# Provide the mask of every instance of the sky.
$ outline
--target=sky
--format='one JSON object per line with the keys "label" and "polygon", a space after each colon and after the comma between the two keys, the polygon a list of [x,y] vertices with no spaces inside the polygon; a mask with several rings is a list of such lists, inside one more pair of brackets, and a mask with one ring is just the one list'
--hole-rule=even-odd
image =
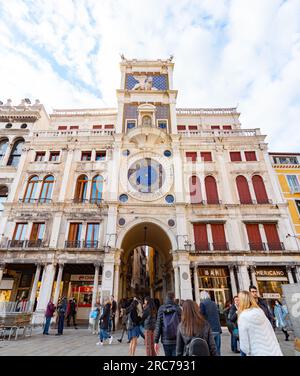
{"label": "sky", "polygon": [[271,151],[300,151],[300,0],[125,0],[9,0],[0,2],[0,98],[4,103],[10,97],[14,104],[19,104],[22,98],[29,97],[33,102],[37,97],[50,113],[55,108],[87,108],[116,107],[116,90],[120,85],[119,61],[121,52],[126,58],[167,59],[172,53],[175,65],[174,76],[174,88],[179,89],[177,107],[238,107],[242,128],[261,128],[262,134],[268,135],[267,140]]}

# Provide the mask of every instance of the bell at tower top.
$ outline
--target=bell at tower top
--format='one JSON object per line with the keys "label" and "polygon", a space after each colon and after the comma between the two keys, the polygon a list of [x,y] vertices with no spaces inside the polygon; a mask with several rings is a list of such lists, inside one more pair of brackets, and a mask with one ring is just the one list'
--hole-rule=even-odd
{"label": "bell at tower top", "polygon": [[164,91],[173,89],[173,73],[174,63],[172,62],[173,56],[165,60],[160,59],[154,60],[150,60],[126,59],[123,54],[121,56],[122,60],[120,64],[121,72],[121,90],[148,91]]}

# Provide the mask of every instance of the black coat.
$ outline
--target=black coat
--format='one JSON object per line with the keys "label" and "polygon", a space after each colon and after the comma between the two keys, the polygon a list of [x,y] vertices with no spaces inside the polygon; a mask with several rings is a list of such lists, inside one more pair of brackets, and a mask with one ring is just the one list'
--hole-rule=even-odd
{"label": "black coat", "polygon": [[151,312],[150,307],[148,307],[144,310],[143,315],[141,321],[141,323],[144,323],[144,329],[146,330],[150,330],[154,331],[155,330],[156,322],[156,315],[151,314]]}
{"label": "black coat", "polygon": [[171,340],[164,338],[163,333],[163,312],[167,309],[172,309],[177,310],[179,318],[179,322],[181,319],[181,308],[177,305],[171,300],[166,300],[165,304],[160,306],[158,311],[155,330],[154,339],[154,343],[159,343],[159,339],[161,338],[161,342],[166,345],[172,345],[176,344],[176,340]]}
{"label": "black coat", "polygon": [[228,316],[228,320],[229,328],[228,328],[232,333],[233,329],[237,328],[237,322],[238,318],[237,313],[237,308],[235,304],[232,304],[229,310]]}
{"label": "black coat", "polygon": [[109,303],[105,305],[102,315],[100,317],[100,329],[108,330],[107,329],[109,328],[110,312],[110,305]]}
{"label": "black coat", "polygon": [[257,303],[259,307],[263,310],[266,316],[270,322],[273,327],[274,327],[274,321],[275,321],[273,316],[267,304],[264,299],[263,299],[259,297]]}
{"label": "black coat", "polygon": [[217,356],[217,351],[216,346],[212,332],[211,328],[208,322],[206,321],[204,326],[196,336],[188,336],[184,335],[182,328],[182,324],[180,323],[178,327],[177,335],[176,348],[176,356],[180,356],[184,355],[186,345],[190,342],[192,338],[198,337],[203,339],[207,342],[211,356]]}
{"label": "black coat", "polygon": [[200,304],[200,311],[201,313],[208,322],[210,324],[212,331],[218,333],[222,333],[220,321],[219,311],[218,307],[216,303],[210,299],[204,299]]}
{"label": "black coat", "polygon": [[140,323],[140,317],[138,315],[137,309],[138,308],[134,307],[133,302],[126,310],[126,315],[128,315],[129,314],[130,316],[134,327],[139,325]]}

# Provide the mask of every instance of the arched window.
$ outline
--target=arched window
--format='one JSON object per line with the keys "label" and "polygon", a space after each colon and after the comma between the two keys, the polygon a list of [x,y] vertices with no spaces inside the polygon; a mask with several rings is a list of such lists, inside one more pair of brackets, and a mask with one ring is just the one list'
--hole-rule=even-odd
{"label": "arched window", "polygon": [[24,143],[24,139],[20,139],[15,142],[13,147],[8,161],[8,165],[11,166],[17,166],[21,157],[22,149]]}
{"label": "arched window", "polygon": [[200,181],[198,177],[196,176],[191,176],[189,179],[189,183],[190,199],[192,204],[202,203],[200,202],[202,201],[201,192]]}
{"label": "arched window", "polygon": [[8,139],[2,139],[0,142],[0,161],[4,158],[8,145]]}
{"label": "arched window", "polygon": [[205,179],[205,185],[207,201],[207,204],[219,204],[219,199],[218,195],[217,186],[215,179],[213,176],[207,176]]}
{"label": "arched window", "polygon": [[38,176],[32,176],[28,181],[25,193],[23,200],[23,202],[29,203],[34,201],[36,191],[39,180]]}
{"label": "arched window", "polygon": [[239,196],[240,202],[242,204],[252,204],[252,201],[250,192],[247,180],[244,176],[237,176],[236,181],[237,188]]}
{"label": "arched window", "polygon": [[4,210],[3,204],[6,200],[8,196],[8,190],[7,186],[3,185],[4,186],[0,186],[0,212]]}
{"label": "arched window", "polygon": [[52,193],[54,181],[54,177],[51,175],[47,175],[43,180],[41,192],[39,200],[39,202],[46,203],[50,202],[52,197]]}
{"label": "arched window", "polygon": [[265,204],[269,203],[269,201],[265,187],[262,177],[258,175],[254,175],[252,178],[252,181],[255,193],[257,203],[260,204]]}
{"label": "arched window", "polygon": [[86,175],[80,175],[77,180],[74,200],[77,202],[82,202],[86,200],[87,192],[88,179]]}
{"label": "arched window", "polygon": [[104,180],[102,176],[101,175],[97,175],[93,178],[92,183],[91,202],[93,203],[97,203],[101,201],[102,197],[103,189],[103,184]]}

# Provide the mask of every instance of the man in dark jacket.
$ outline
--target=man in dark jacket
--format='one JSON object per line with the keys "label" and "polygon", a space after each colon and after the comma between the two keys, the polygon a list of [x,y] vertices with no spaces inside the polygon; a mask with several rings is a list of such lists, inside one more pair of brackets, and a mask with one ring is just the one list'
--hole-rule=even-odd
{"label": "man in dark jacket", "polygon": [[252,285],[250,285],[249,288],[249,292],[251,293],[259,307],[263,310],[266,316],[270,322],[274,329],[275,325],[275,320],[267,304],[263,298],[258,297],[258,291],[256,286]]}
{"label": "man in dark jacket", "polygon": [[222,330],[221,330],[219,310],[217,304],[213,301],[212,301],[208,292],[206,291],[201,291],[200,296],[200,311],[201,313],[208,322],[210,324],[213,334],[217,349],[217,352],[220,357],[221,349],[221,336]]}
{"label": "man in dark jacket", "polygon": [[233,300],[233,304],[231,306],[229,310],[228,317],[228,322],[230,323],[231,335],[231,350],[235,353],[239,353],[238,348],[238,338],[237,333],[236,331],[238,327],[237,322],[238,318],[237,314],[238,306],[238,296],[234,296]]}
{"label": "man in dark jacket", "polygon": [[74,328],[77,329],[76,320],[77,306],[75,298],[71,299],[70,299],[68,304],[67,311],[67,326],[70,327],[70,322],[72,317],[72,319]]}
{"label": "man in dark jacket", "polygon": [[181,319],[181,308],[175,304],[174,299],[174,292],[168,292],[165,304],[159,307],[156,324],[154,336],[155,348],[157,354],[159,350],[159,342],[160,338],[163,345],[164,351],[166,356],[176,356],[176,340],[177,330],[179,323]]}
{"label": "man in dark jacket", "polygon": [[117,310],[117,304],[116,299],[115,301],[113,294],[111,297],[111,323],[113,333],[115,330],[115,318]]}
{"label": "man in dark jacket", "polygon": [[52,318],[56,308],[52,301],[52,298],[50,298],[49,303],[48,303],[45,315],[45,323],[43,333],[45,335],[49,335],[49,329],[51,321]]}
{"label": "man in dark jacket", "polygon": [[55,335],[63,335],[64,321],[66,315],[67,307],[67,298],[65,297],[63,297],[59,303],[57,307],[58,319],[58,333]]}

